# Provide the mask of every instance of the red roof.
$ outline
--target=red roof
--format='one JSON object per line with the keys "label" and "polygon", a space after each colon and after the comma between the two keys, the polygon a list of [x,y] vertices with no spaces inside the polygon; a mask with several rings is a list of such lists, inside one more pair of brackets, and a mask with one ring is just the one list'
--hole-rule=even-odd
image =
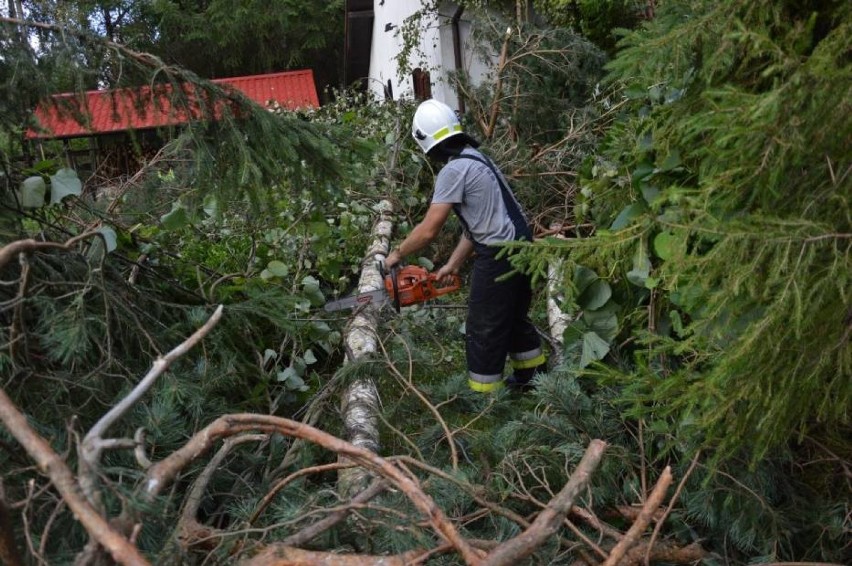
{"label": "red roof", "polygon": [[[39,104],[34,113],[42,129],[27,131],[27,137],[33,139],[65,138],[94,135],[131,129],[147,129],[180,124],[188,121],[187,110],[173,108],[167,95],[172,91],[167,84],[152,90],[149,86],[108,91],[91,91],[81,94],[60,94],[52,96],[49,102]],[[290,110],[320,107],[312,70],[300,70],[269,74],[218,79],[211,82],[234,87],[255,102],[264,106],[273,101]],[[203,116],[197,104],[193,103],[193,117]],[[190,86],[185,89],[188,95],[194,90]]]}

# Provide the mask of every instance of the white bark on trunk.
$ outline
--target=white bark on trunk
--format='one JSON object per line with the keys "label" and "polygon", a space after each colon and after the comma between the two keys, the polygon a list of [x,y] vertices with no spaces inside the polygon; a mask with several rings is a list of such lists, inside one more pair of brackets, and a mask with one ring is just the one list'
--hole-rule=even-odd
{"label": "white bark on trunk", "polygon": [[547,310],[549,331],[555,351],[552,353],[554,364],[557,365],[561,362],[564,331],[574,319],[568,314],[563,312],[561,306],[564,301],[564,263],[560,260],[555,260],[548,265]]}
{"label": "white bark on trunk", "polygon": [[[378,391],[373,380],[368,378],[361,378],[352,382],[343,393],[341,410],[345,433],[344,438],[355,445],[378,453],[379,445],[378,413],[380,409],[380,400]],[[393,208],[389,201],[381,201],[378,206],[379,218],[373,229],[373,240],[362,263],[360,278],[357,293],[364,293],[383,288],[384,284],[377,265],[388,253],[393,225],[391,219]],[[347,364],[372,355],[377,351],[378,305],[368,305],[355,314],[343,339],[347,349]],[[338,490],[345,499],[350,499],[367,487],[372,480],[371,475],[364,468],[354,467],[339,471]]]}

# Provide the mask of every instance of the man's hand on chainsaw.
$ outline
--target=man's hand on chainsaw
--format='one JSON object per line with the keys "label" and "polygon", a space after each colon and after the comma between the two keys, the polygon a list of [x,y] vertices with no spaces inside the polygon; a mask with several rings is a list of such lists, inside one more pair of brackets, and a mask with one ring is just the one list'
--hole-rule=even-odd
{"label": "man's hand on chainsaw", "polygon": [[444,284],[448,284],[452,282],[454,275],[458,275],[459,271],[458,267],[452,265],[448,263],[435,272],[435,276],[437,280]]}
{"label": "man's hand on chainsaw", "polygon": [[385,259],[384,262],[385,269],[389,272],[392,267],[398,264],[402,261],[402,257],[399,253],[398,249],[393,249],[388,255]]}

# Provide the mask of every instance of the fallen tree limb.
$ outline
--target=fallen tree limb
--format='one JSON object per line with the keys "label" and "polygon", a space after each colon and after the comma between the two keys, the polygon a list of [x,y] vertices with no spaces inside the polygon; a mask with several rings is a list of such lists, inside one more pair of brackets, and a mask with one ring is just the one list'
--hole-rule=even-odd
{"label": "fallen tree limb", "polygon": [[421,553],[418,551],[411,551],[395,556],[350,555],[325,552],[304,550],[288,546],[284,544],[274,544],[268,546],[257,555],[241,562],[241,566],[406,566]]}
{"label": "fallen tree limb", "polygon": [[40,470],[48,476],[76,518],[83,526],[92,538],[105,548],[116,562],[131,566],[149,566],[148,562],[133,544],[115,530],[107,523],[81,493],[74,475],[65,463],[46,441],[31,428],[26,418],[17,408],[5,392],[0,388],[0,420],[37,464]]}
{"label": "fallen tree limb", "polygon": [[[306,527],[300,531],[289,536],[282,541],[283,545],[294,546],[299,546],[308,543],[325,531],[344,520],[349,514],[349,509],[345,508],[333,512],[328,516]],[[351,501],[351,505],[361,505],[368,502],[386,489],[387,485],[385,481],[379,479],[373,481],[373,483],[364,490],[358,493]]]}
{"label": "fallen tree limb", "polygon": [[[93,425],[82,441],[80,449],[80,466],[79,481],[85,495],[92,503],[97,505],[99,501],[97,485],[100,459],[103,450],[109,447],[111,439],[103,438],[109,428],[125,415],[147,392],[174,361],[185,354],[203,339],[221,319],[223,306],[219,305],[209,319],[189,337],[165,355],[156,359],[148,372],[129,394],[114,406]],[[137,447],[136,441],[127,439],[131,448]]]}
{"label": "fallen tree limb", "polygon": [[277,433],[310,441],[364,467],[375,474],[383,477],[404,493],[416,508],[424,514],[435,532],[454,547],[468,564],[480,564],[479,553],[461,537],[452,524],[429,496],[423,492],[414,480],[396,466],[367,449],[352,444],[320,430],[292,420],[279,417],[251,414],[233,414],[220,417],[195,435],[182,447],[163,460],[152,465],[147,472],[144,484],[144,497],[151,499],[173,482],[178,473],[190,463],[209,450],[221,439],[248,432]]}
{"label": "fallen tree limb", "polygon": [[226,440],[195,481],[191,490],[184,502],[184,508],[178,523],[177,532],[181,533],[190,531],[188,525],[197,522],[196,517],[205,492],[213,476],[233,447],[243,443],[264,441],[269,438],[265,435],[247,434],[246,435],[231,437]]}
{"label": "fallen tree limb", "polygon": [[603,566],[615,566],[619,564],[627,551],[635,544],[650,522],[654,514],[663,502],[667,491],[672,482],[671,468],[667,465],[642,508],[640,514],[624,536],[611,551]]}
{"label": "fallen tree limb", "polygon": [[290,483],[296,479],[303,476],[316,473],[320,473],[331,470],[339,470],[342,468],[351,467],[355,464],[333,463],[303,468],[276,482],[258,504],[255,510],[247,522],[251,525],[254,524],[258,518],[265,510],[277,494]]}
{"label": "fallen tree limb", "polygon": [[512,566],[531,554],[543,543],[556,532],[563,520],[572,508],[574,500],[589,482],[602,457],[607,444],[601,440],[592,440],[582,459],[564,487],[538,515],[529,528],[515,537],[503,543],[487,555],[486,562],[489,566]]}
{"label": "fallen tree limb", "polygon": [[2,269],[11,259],[20,253],[30,253],[35,251],[52,249],[67,250],[71,249],[75,244],[90,237],[95,236],[101,233],[96,231],[91,231],[71,238],[64,243],[52,242],[42,242],[32,239],[17,240],[6,245],[0,248],[0,269]]}
{"label": "fallen tree limb", "polygon": [[629,566],[637,566],[643,563],[646,559],[654,563],[663,562],[674,564],[692,564],[707,557],[708,553],[700,544],[696,542],[683,547],[677,546],[669,542],[661,542],[656,544],[651,540],[638,542],[626,555],[620,563]]}

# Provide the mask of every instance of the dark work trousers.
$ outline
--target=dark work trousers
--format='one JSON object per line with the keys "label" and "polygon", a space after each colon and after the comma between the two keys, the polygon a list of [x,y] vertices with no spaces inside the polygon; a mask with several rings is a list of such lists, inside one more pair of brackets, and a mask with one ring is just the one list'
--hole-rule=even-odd
{"label": "dark work trousers", "polygon": [[544,363],[540,339],[528,316],[532,294],[529,276],[517,273],[504,280],[500,278],[513,270],[507,258],[496,259],[499,248],[477,245],[473,265],[468,314],[466,324],[466,355],[471,389],[486,392],[503,386],[502,375],[508,353],[514,360],[528,360],[535,364]]}

